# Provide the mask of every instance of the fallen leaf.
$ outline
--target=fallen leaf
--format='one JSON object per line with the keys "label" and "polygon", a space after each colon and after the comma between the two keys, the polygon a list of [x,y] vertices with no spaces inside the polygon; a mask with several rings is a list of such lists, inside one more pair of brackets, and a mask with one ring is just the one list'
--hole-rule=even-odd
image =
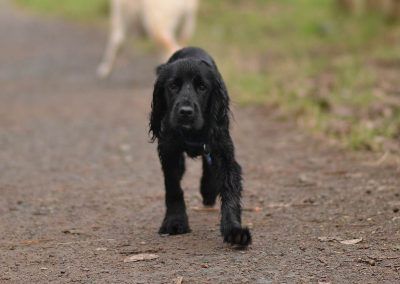
{"label": "fallen leaf", "polygon": [[218,212],[219,210],[218,208],[210,207],[193,207],[192,210],[200,212]]}
{"label": "fallen leaf", "polygon": [[[219,208],[211,207],[193,207],[191,208],[193,211],[204,212],[218,212],[219,210]],[[262,211],[262,208],[260,207],[246,207],[242,208],[242,211],[253,212],[258,212]]]}
{"label": "fallen leaf", "polygon": [[284,208],[289,207],[293,204],[289,203],[271,203],[266,206],[269,208]]}
{"label": "fallen leaf", "polygon": [[181,276],[177,277],[177,278],[175,282],[175,284],[182,284],[183,280],[183,278],[184,277]]}
{"label": "fallen leaf", "polygon": [[364,259],[360,258],[356,261],[360,263],[365,263],[371,265],[371,266],[375,266],[376,265],[376,261],[372,259]]}
{"label": "fallen leaf", "polygon": [[243,208],[242,211],[254,212],[258,212],[262,211],[262,208],[260,207],[253,207],[249,208]]}
{"label": "fallen leaf", "polygon": [[105,247],[100,247],[96,248],[96,251],[107,251],[107,248]]}
{"label": "fallen leaf", "polygon": [[334,237],[318,237],[318,240],[322,242],[338,242],[342,244],[349,245],[351,245],[359,243],[364,240],[363,239],[363,238],[352,239],[344,240],[340,238]]}
{"label": "fallen leaf", "polygon": [[300,174],[298,180],[299,178],[299,181],[305,185],[314,185],[318,183],[313,178],[306,174]]}
{"label": "fallen leaf", "polygon": [[65,234],[78,235],[84,235],[85,233],[77,229],[73,228],[71,229],[66,229],[61,232]]}
{"label": "fallen leaf", "polygon": [[145,253],[141,254],[138,254],[129,256],[124,259],[124,262],[135,262],[140,261],[153,260],[159,258],[159,256],[155,254],[152,254]]}
{"label": "fallen leaf", "polygon": [[20,241],[21,244],[26,245],[33,245],[51,241],[51,239],[34,239],[30,240],[24,240]]}
{"label": "fallen leaf", "polygon": [[361,242],[364,239],[362,238],[356,238],[358,239],[354,239],[344,240],[340,241],[341,244],[350,245],[356,244]]}
{"label": "fallen leaf", "polygon": [[124,152],[126,152],[130,151],[131,147],[129,144],[121,144],[120,146],[120,150]]}

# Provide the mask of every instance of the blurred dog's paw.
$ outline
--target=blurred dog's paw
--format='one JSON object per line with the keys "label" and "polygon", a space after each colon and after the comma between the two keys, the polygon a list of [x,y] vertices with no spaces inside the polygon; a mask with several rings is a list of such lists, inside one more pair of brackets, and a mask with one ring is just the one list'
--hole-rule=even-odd
{"label": "blurred dog's paw", "polygon": [[101,63],[97,69],[96,73],[98,78],[103,79],[108,78],[111,72],[111,68],[106,64],[102,63],[102,65]]}

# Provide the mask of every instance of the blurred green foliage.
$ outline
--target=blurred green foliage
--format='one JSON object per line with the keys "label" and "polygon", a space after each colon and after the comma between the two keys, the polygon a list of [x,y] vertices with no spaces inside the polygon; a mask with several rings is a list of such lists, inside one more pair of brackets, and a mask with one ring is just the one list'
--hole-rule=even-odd
{"label": "blurred green foliage", "polygon": [[50,13],[67,17],[80,20],[83,19],[90,20],[98,18],[106,15],[108,10],[108,2],[105,0],[14,0],[19,4],[31,8],[40,12]]}
{"label": "blurred green foliage", "polygon": [[[204,47],[215,56],[236,102],[243,104],[260,104],[271,105],[280,110],[283,117],[296,119],[299,124],[309,129],[333,138],[355,149],[393,150],[393,145],[400,136],[400,123],[399,98],[400,82],[396,79],[400,66],[400,29],[398,25],[390,24],[378,13],[374,13],[352,16],[339,10],[333,0],[201,0],[198,29],[192,44]],[[70,18],[83,20],[103,18],[107,13],[108,4],[106,0],[15,0],[19,3],[41,11],[64,15]]]}

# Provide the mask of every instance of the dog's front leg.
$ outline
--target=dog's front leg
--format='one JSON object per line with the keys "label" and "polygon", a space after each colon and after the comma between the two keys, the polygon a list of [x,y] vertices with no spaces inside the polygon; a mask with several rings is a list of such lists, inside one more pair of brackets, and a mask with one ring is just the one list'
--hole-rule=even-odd
{"label": "dog's front leg", "polygon": [[176,152],[159,147],[159,154],[163,172],[166,192],[165,198],[166,204],[166,214],[162,224],[159,230],[159,234],[182,234],[190,232],[184,199],[184,195],[180,185],[181,179],[185,170],[184,159],[183,153]]}
{"label": "dog's front leg", "polygon": [[126,35],[126,23],[127,21],[124,17],[124,13],[121,0],[111,0],[111,29],[109,38],[106,49],[101,62],[97,69],[97,75],[101,78],[105,78],[109,76],[111,72],[117,55],[125,39]]}
{"label": "dog's front leg", "polygon": [[230,154],[226,155],[223,155],[216,164],[217,179],[219,182],[219,190],[221,197],[221,231],[224,241],[233,245],[246,246],[251,243],[251,235],[249,229],[246,227],[242,227],[241,222],[241,197],[242,185],[241,168],[234,158],[234,154]]}

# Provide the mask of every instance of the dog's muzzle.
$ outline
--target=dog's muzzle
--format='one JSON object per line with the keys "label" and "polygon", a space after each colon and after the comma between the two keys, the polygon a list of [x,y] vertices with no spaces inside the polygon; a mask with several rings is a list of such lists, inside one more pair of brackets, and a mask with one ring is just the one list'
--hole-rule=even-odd
{"label": "dog's muzzle", "polygon": [[174,105],[171,113],[170,122],[172,127],[175,128],[187,131],[188,130],[199,130],[203,127],[204,121],[201,111],[200,107],[197,103],[190,100],[178,100]]}
{"label": "dog's muzzle", "polygon": [[196,121],[196,112],[194,106],[191,105],[187,103],[183,104],[179,104],[175,107],[174,116],[175,123],[174,124],[179,127],[185,129],[191,129],[195,127]]}

